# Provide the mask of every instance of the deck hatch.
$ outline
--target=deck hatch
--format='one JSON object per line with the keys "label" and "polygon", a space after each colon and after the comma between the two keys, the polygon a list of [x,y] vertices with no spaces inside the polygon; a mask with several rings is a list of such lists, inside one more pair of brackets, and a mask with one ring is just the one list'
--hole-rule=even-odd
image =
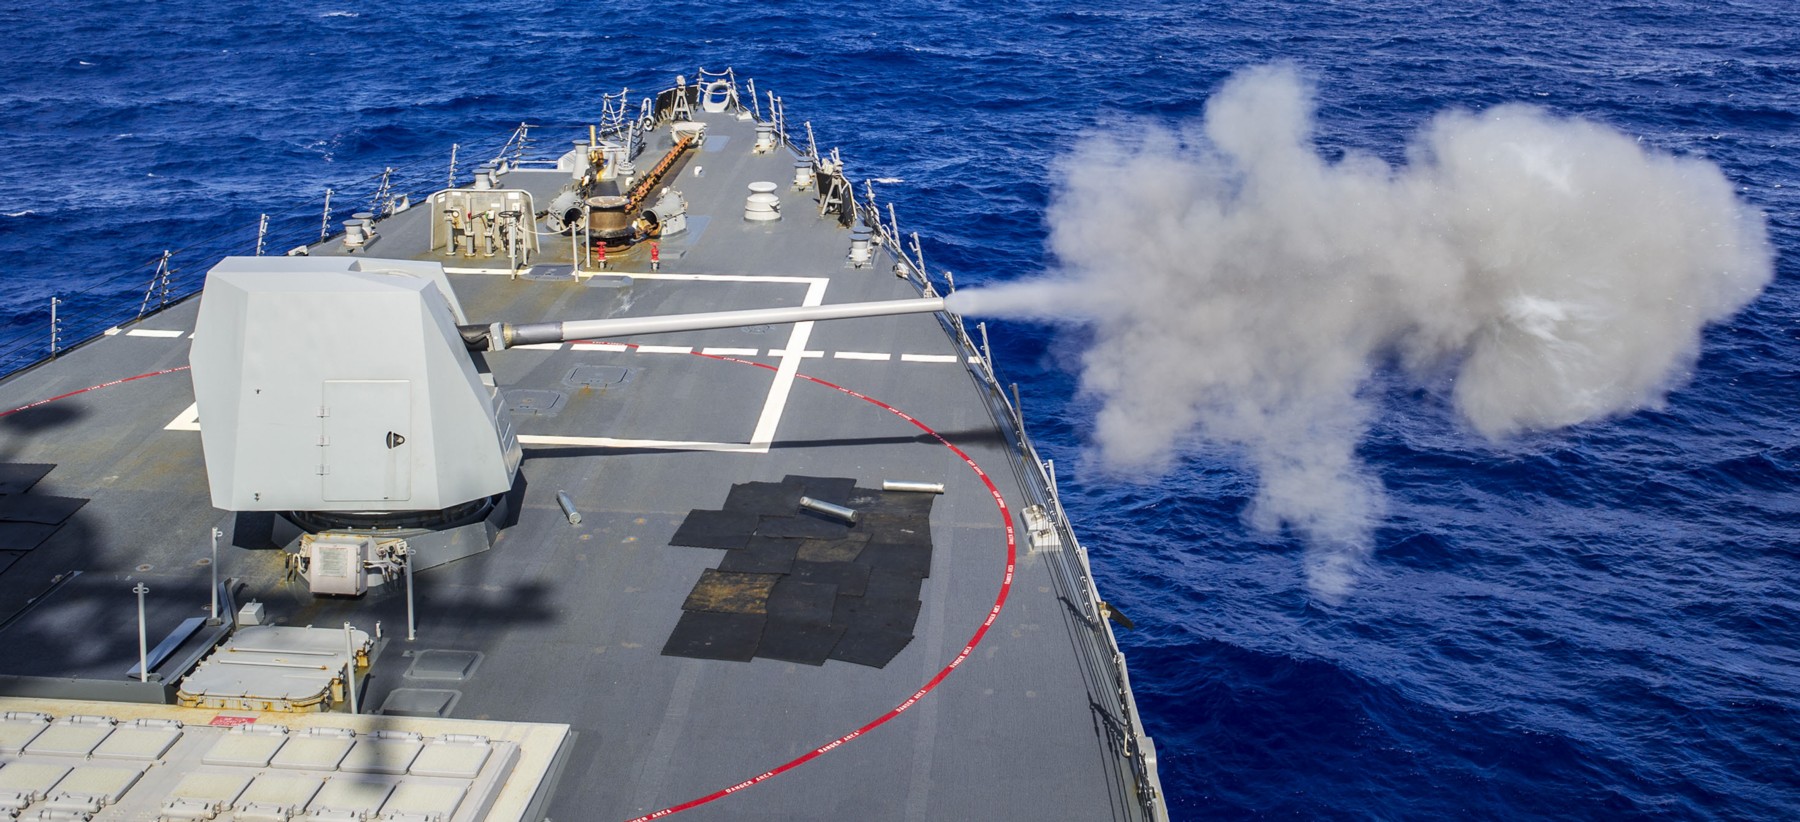
{"label": "deck hatch", "polygon": [[514,415],[552,416],[559,412],[566,403],[566,395],[558,391],[529,389],[518,389],[505,391],[506,409]]}
{"label": "deck hatch", "polygon": [[416,652],[404,676],[413,679],[464,681],[470,677],[479,665],[483,656],[480,652],[455,650],[431,649]]}
{"label": "deck hatch", "polygon": [[568,386],[578,388],[606,388],[619,386],[629,382],[635,370],[621,366],[599,365],[581,365],[573,368],[563,381]]}
{"label": "deck hatch", "polygon": [[9,713],[0,723],[0,754],[17,754],[49,725],[49,717],[39,714],[21,714],[15,715]]}
{"label": "deck hatch", "polygon": [[398,688],[389,692],[378,712],[386,715],[420,717],[449,717],[460,695],[460,691],[444,689]]}

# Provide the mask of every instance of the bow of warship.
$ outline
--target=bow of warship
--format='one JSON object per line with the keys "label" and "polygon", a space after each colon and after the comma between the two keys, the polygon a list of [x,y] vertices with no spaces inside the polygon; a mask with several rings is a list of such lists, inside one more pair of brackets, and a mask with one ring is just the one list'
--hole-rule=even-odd
{"label": "bow of warship", "polygon": [[205,284],[171,281],[166,260],[133,317],[13,373],[0,388],[0,680],[0,818],[227,820],[728,819],[1165,819],[1152,743],[1143,733],[1107,608],[1011,393],[986,355],[985,330],[945,311],[917,243],[780,105],[729,73],[705,73],[638,101],[608,97],[599,123],[549,140],[522,127],[496,157],[431,189],[403,192],[386,177],[369,212],[333,215],[315,243],[204,261]]}

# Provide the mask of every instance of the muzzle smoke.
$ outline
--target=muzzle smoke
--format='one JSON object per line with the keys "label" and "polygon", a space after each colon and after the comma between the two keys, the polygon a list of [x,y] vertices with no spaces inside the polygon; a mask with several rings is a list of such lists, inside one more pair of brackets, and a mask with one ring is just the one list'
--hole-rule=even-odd
{"label": "muzzle smoke", "polygon": [[1519,105],[1441,114],[1422,130],[1399,169],[1361,154],[1326,163],[1312,147],[1313,92],[1292,67],[1274,66],[1240,72],[1210,100],[1199,128],[1094,138],[1060,166],[1063,179],[1050,210],[1050,245],[1060,267],[1044,279],[958,291],[950,306],[961,313],[1089,324],[1095,339],[1081,357],[1081,387],[1100,402],[1092,440],[1103,467],[1120,470],[1161,470],[1202,441],[1240,449],[1261,479],[1248,519],[1261,530],[1291,529],[1305,539],[1307,582],[1316,596],[1339,598],[1353,588],[1383,509],[1381,484],[1354,455],[1374,411],[1360,391],[1376,369],[1392,363],[1423,385],[1451,376],[1455,408],[1487,438],[1556,428],[1654,406],[1692,370],[1703,325],[1729,317],[1755,297],[1772,276],[1773,257],[1762,215],[1736,199],[1731,185],[1713,163],[1652,152],[1608,127]]}

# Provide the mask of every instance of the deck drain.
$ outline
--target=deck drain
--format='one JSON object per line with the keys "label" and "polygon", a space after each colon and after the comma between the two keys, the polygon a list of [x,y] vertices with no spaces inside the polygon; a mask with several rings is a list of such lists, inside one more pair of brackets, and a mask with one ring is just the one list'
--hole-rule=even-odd
{"label": "deck drain", "polygon": [[632,376],[633,369],[620,366],[602,365],[580,365],[572,369],[563,381],[565,385],[577,388],[608,388],[628,383]]}
{"label": "deck drain", "polygon": [[513,414],[545,416],[553,415],[563,407],[567,397],[561,392],[548,390],[520,389],[505,392],[508,408]]}

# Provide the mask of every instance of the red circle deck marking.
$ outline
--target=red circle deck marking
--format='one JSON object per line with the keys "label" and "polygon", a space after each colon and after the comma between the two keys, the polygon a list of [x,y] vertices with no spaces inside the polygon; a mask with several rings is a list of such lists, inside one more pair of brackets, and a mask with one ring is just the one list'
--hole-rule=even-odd
{"label": "red circle deck marking", "polygon": [[[797,373],[796,377],[871,403],[905,420],[936,439],[963,460],[988,488],[1002,517],[1006,539],[1006,564],[1000,587],[990,611],[960,652],[932,678],[900,704],[853,731],[776,767],[741,782],[695,799],[634,818],[628,822],[644,822],[669,816],[719,799],[758,784],[793,769],[837,748],[888,722],[915,705],[934,690],[971,655],[1001,612],[1012,585],[1016,559],[1015,533],[1009,510],[1003,497],[990,477],[962,450],[927,425],[888,404],[825,380]],[[695,355],[776,370],[772,365],[729,357],[699,353]]]}
{"label": "red circle deck marking", "polygon": [[[910,423],[935,439],[961,458],[988,488],[1002,517],[1006,541],[1006,562],[1001,584],[990,611],[960,652],[927,682],[899,704],[858,728],[783,764],[738,783],[698,798],[632,819],[637,822],[663,818],[719,799],[766,781],[830,752],[899,716],[932,692],[973,653],[1001,612],[1010,592],[1016,564],[1016,540],[1010,510],[994,482],[966,452],[917,419],[881,401],[828,381],[797,373],[796,377],[870,403]],[[73,396],[137,380],[189,370],[189,365],[114,380],[33,402],[0,413],[4,417]],[[776,366],[737,358],[694,352],[696,356],[750,365],[774,371]]]}

